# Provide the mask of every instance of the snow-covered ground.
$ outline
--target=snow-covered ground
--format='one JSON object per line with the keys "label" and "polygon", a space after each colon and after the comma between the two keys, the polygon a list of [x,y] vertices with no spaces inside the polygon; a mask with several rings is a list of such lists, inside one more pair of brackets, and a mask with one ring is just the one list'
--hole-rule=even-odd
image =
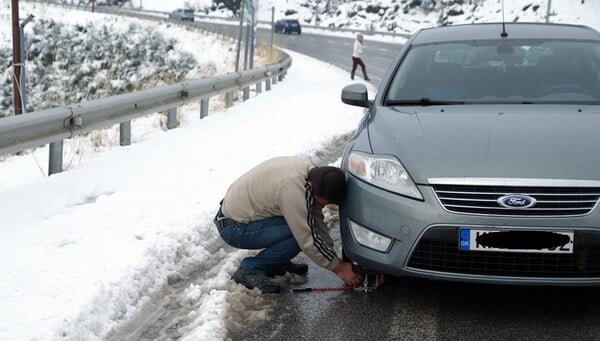
{"label": "snow-covered ground", "polygon": [[[153,116],[135,121],[132,131],[134,141],[130,147],[118,147],[115,143],[96,148],[76,140],[67,142],[67,171],[47,178],[47,150],[6,159],[0,165],[0,340],[88,340],[101,339],[117,326],[138,313],[139,309],[183,270],[196,267],[204,274],[186,289],[181,303],[191,307],[186,319],[190,327],[182,339],[197,340],[217,340],[225,338],[235,311],[243,310],[245,303],[261,300],[256,292],[234,285],[229,276],[248,251],[232,250],[222,243],[211,222],[214,212],[228,185],[246,170],[267,158],[279,155],[310,155],[335,143],[336,139],[352,131],[363,114],[361,109],[344,105],[339,100],[341,88],[348,83],[348,73],[288,50],[293,59],[293,65],[284,81],[274,85],[273,89],[227,110],[213,110],[206,119],[198,120],[198,104],[180,108],[181,127],[167,132],[160,128],[165,117]],[[553,21],[586,24],[599,29],[600,2],[587,0],[582,8],[579,1],[553,0],[553,5],[558,14]],[[231,61],[223,61],[221,57],[228,50],[209,45],[195,51],[225,70]],[[522,11],[524,1],[514,0],[504,4]],[[9,30],[2,25],[0,40],[10,41]],[[165,11],[180,5],[173,1],[159,9]],[[490,21],[498,12],[492,6],[480,10],[490,11]],[[159,0],[143,0],[145,5]]]}
{"label": "snow-covered ground", "polygon": [[[339,99],[340,90],[348,82],[347,73],[290,51],[294,66],[284,81],[274,85],[272,90],[227,110],[220,110],[215,104],[209,117],[200,122],[198,104],[179,108],[181,127],[168,132],[163,130],[165,116],[155,115],[134,121],[132,127],[133,145],[123,148],[118,146],[118,136],[114,130],[101,133],[104,144],[93,146],[101,138],[75,139],[65,142],[65,172],[47,178],[47,147],[23,156],[8,157],[0,165],[0,279],[0,340],[102,339],[116,326],[134,315],[154,295],[160,295],[170,279],[192,267],[206,272],[186,289],[181,303],[189,307],[187,336],[193,340],[217,340],[225,337],[235,311],[244,309],[244,303],[261,300],[257,293],[235,285],[229,278],[246,251],[229,252],[213,229],[212,216],[228,185],[245,170],[268,157],[279,155],[311,155],[321,148],[326,148],[353,129],[363,110],[343,105]],[[219,70],[226,70],[231,64],[229,46],[213,43],[214,37],[192,36],[176,31],[199,59],[216,64]],[[73,12],[72,18],[90,15]],[[318,107],[314,105],[316,97],[322,102]]]}
{"label": "snow-covered ground", "polygon": [[[232,309],[243,309],[243,302],[256,294],[233,283],[229,277],[247,251],[225,251],[212,223],[212,217],[228,185],[243,172],[263,160],[278,155],[311,155],[354,129],[362,114],[362,109],[343,105],[339,99],[341,88],[349,82],[347,72],[290,51],[294,64],[284,81],[274,85],[273,89],[227,110],[211,113],[206,119],[198,120],[198,105],[191,105],[180,110],[182,127],[168,132],[157,131],[140,139],[128,147],[107,150],[73,169],[47,178],[42,176],[34,181],[20,181],[20,185],[0,191],[0,236],[0,340],[57,339],[89,340],[101,338],[119,323],[134,315],[139,307],[166,284],[168,277],[190,266],[202,268],[207,274],[188,288],[186,302],[194,310],[187,318],[193,327],[188,336],[194,340],[223,339],[231,322]],[[1,168],[16,167],[11,180],[19,182],[19,168],[25,166],[10,159],[0,164]]]}

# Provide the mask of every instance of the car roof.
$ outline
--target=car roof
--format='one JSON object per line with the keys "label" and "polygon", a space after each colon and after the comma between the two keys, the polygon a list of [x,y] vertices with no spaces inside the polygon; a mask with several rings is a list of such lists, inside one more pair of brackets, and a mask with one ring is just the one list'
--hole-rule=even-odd
{"label": "car roof", "polygon": [[[505,23],[505,30],[508,35],[506,39],[566,39],[589,40],[600,40],[600,33],[589,27],[580,25],[557,24],[535,23]],[[482,23],[480,24],[470,24],[447,26],[433,28],[423,29],[417,32],[414,37],[412,44],[423,44],[454,41],[499,39],[502,32],[502,23]]]}

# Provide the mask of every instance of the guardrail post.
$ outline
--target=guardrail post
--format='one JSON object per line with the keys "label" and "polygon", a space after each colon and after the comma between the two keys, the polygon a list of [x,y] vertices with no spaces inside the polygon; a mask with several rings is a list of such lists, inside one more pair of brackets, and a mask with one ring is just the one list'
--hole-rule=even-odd
{"label": "guardrail post", "polygon": [[207,98],[201,100],[200,111],[200,120],[208,115],[209,105],[209,98]]}
{"label": "guardrail post", "polygon": [[249,99],[249,92],[250,88],[248,87],[244,87],[243,90],[243,100],[245,101]]}
{"label": "guardrail post", "polygon": [[120,134],[120,145],[122,146],[126,146],[131,144],[131,121],[128,121],[120,123],[120,130],[119,128]]}
{"label": "guardrail post", "polygon": [[177,114],[177,108],[170,108],[168,109],[167,118],[167,128],[170,129],[176,128],[179,124],[176,114]]}
{"label": "guardrail post", "polygon": [[265,82],[265,87],[266,91],[270,91],[271,89],[271,78],[267,78]]}
{"label": "guardrail post", "polygon": [[258,82],[255,87],[256,91],[257,94],[262,92],[262,82]]}
{"label": "guardrail post", "polygon": [[278,75],[278,81],[282,81],[284,77],[283,74],[284,73],[282,73]]}
{"label": "guardrail post", "polygon": [[231,91],[226,93],[226,108],[233,106],[233,92]]}
{"label": "guardrail post", "polygon": [[63,140],[53,142],[49,144],[49,162],[48,175],[50,175],[62,172],[63,154]]}
{"label": "guardrail post", "polygon": [[277,84],[277,80],[278,80],[277,76],[273,76],[272,79],[272,83],[273,85]]}

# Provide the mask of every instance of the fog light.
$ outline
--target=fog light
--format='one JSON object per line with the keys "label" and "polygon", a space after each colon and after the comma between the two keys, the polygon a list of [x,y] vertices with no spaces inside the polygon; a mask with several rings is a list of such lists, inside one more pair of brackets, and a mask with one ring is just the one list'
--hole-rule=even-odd
{"label": "fog light", "polygon": [[380,234],[374,232],[356,223],[349,219],[349,224],[350,228],[355,240],[361,245],[381,252],[386,252],[391,244],[392,239],[384,236]]}

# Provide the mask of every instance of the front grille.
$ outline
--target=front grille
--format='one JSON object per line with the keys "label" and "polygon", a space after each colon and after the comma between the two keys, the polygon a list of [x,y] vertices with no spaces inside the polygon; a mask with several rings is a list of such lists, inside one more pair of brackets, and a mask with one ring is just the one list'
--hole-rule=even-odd
{"label": "front grille", "polygon": [[[444,185],[432,185],[436,195],[445,209],[451,212],[472,214],[514,216],[574,216],[588,214],[595,206],[600,198],[600,188],[596,187],[535,187],[513,186],[487,186],[465,185]],[[511,194],[526,195],[535,198],[537,202],[532,208],[507,208],[500,205],[497,201],[500,197]]]}
{"label": "front grille", "polygon": [[509,252],[477,251],[460,251],[458,243],[459,237],[458,227],[438,227],[431,229],[424,234],[413,251],[408,263],[409,268],[457,274],[541,278],[589,278],[600,277],[600,233],[588,231],[575,231],[574,241],[574,252],[570,254]]}

